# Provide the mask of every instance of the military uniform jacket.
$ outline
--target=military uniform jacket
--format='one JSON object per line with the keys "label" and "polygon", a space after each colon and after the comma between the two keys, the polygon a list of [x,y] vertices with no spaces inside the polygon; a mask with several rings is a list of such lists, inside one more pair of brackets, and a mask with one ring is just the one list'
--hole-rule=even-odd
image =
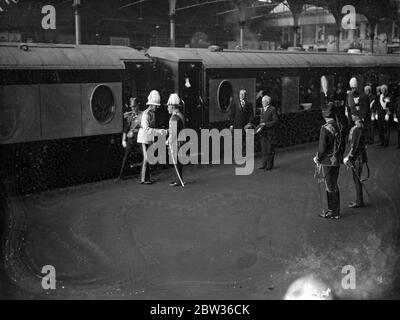
{"label": "military uniform jacket", "polygon": [[133,111],[129,112],[124,113],[123,133],[127,134],[129,138],[133,138],[133,134],[137,134],[141,125],[141,118],[142,114],[141,112],[137,113]]}
{"label": "military uniform jacket", "polygon": [[348,109],[349,114],[351,114],[354,109],[360,110],[360,117],[365,120],[370,120],[371,116],[371,111],[370,104],[368,96],[364,93],[358,94],[359,93],[354,94],[350,92],[347,97],[346,105]]}
{"label": "military uniform jacket", "polygon": [[137,141],[138,143],[147,144],[152,144],[155,136],[159,130],[155,129],[154,130],[155,124],[155,113],[148,108],[143,112],[141,120],[141,126],[139,130],[138,135]]}
{"label": "military uniform jacket", "polygon": [[169,146],[173,146],[173,144],[177,144],[178,148],[179,147],[185,142],[179,141],[178,140],[179,134],[181,130],[183,130],[185,126],[183,114],[179,113],[178,113],[171,115],[169,122],[169,133],[168,142]]}
{"label": "military uniform jacket", "polygon": [[354,161],[359,160],[363,163],[367,163],[368,161],[365,142],[365,136],[366,138],[365,129],[363,123],[358,123],[351,129],[349,137],[350,150],[348,156],[347,156],[351,162],[356,162]]}
{"label": "military uniform jacket", "polygon": [[330,121],[321,127],[320,134],[319,144],[317,156],[318,162],[323,165],[332,166],[339,166],[343,163],[343,159],[345,144],[342,140],[343,134],[340,130],[338,125],[335,121]]}
{"label": "military uniform jacket", "polygon": [[376,102],[378,115],[380,117],[385,117],[386,115],[390,115],[389,116],[393,113],[393,101],[391,96],[384,96],[382,93],[377,99],[377,104]]}
{"label": "military uniform jacket", "polygon": [[248,124],[253,122],[254,114],[253,105],[245,100],[244,106],[242,106],[240,100],[237,104],[233,104],[231,107],[231,115],[230,120],[231,124],[234,128],[235,129],[242,129]]}
{"label": "military uniform jacket", "polygon": [[260,123],[265,123],[265,124],[264,128],[260,131],[261,136],[265,137],[270,136],[274,136],[275,134],[276,129],[279,120],[277,112],[275,107],[271,106],[269,106],[266,111],[262,110],[261,119],[260,118]]}

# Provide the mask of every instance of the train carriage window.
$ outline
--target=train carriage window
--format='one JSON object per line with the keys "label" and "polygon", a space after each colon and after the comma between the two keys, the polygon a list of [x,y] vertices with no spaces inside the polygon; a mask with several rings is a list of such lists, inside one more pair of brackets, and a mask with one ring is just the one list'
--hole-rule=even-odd
{"label": "train carriage window", "polygon": [[226,80],[221,82],[218,89],[218,100],[219,108],[220,108],[222,112],[227,113],[230,109],[233,99],[233,89],[232,84],[228,81]]}
{"label": "train carriage window", "polygon": [[300,106],[303,110],[314,109],[318,109],[320,102],[320,76],[316,76],[315,74],[300,77],[299,96],[299,100]]}
{"label": "train carriage window", "polygon": [[108,86],[104,85],[100,85],[94,89],[91,100],[91,110],[94,118],[99,122],[103,124],[110,122],[113,118],[115,114],[115,103],[114,96],[112,90]]}

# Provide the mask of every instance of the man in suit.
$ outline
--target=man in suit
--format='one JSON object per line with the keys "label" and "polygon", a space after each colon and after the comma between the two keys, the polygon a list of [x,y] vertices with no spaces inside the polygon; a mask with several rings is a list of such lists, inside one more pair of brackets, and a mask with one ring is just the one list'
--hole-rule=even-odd
{"label": "man in suit", "polygon": [[271,105],[271,97],[265,95],[262,100],[262,104],[263,108],[260,120],[260,123],[256,130],[256,133],[260,133],[261,146],[262,154],[262,165],[259,169],[263,170],[264,169],[268,171],[272,170],[274,165],[275,150],[274,141],[276,133],[276,128],[279,121],[276,108]]}
{"label": "man in suit", "polygon": [[236,130],[242,130],[242,154],[245,155],[246,149],[246,133],[245,129],[251,128],[254,117],[254,109],[252,104],[247,101],[247,94],[246,90],[240,90],[239,97],[239,104],[233,104],[231,108],[231,121],[230,129],[231,131]]}

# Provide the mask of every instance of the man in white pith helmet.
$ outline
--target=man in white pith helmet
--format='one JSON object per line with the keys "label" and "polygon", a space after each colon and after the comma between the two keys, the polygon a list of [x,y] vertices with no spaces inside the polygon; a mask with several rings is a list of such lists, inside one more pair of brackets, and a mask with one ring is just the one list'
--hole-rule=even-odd
{"label": "man in white pith helmet", "polygon": [[179,107],[182,101],[176,93],[171,94],[167,103],[168,111],[171,115],[169,122],[169,131],[168,144],[176,171],[177,179],[170,184],[171,187],[184,187],[183,176],[183,167],[180,161],[178,156],[180,147],[182,143],[178,139],[180,131],[184,129],[185,125],[185,120],[184,115],[180,112]]}
{"label": "man in white pith helmet", "polygon": [[154,140],[155,136],[159,135],[163,136],[167,135],[167,131],[162,129],[155,129],[155,113],[161,104],[161,98],[159,92],[155,90],[153,90],[148,97],[148,101],[147,104],[148,108],[143,112],[141,122],[141,126],[139,130],[138,135],[137,142],[142,145],[143,161],[141,173],[141,184],[145,184],[148,185],[153,183],[150,177],[150,169],[147,156],[147,150]]}

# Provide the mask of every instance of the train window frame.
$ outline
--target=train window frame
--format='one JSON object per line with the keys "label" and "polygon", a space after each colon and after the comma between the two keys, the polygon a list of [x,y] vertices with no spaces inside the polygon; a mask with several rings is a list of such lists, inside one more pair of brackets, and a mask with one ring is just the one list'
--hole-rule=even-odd
{"label": "train window frame", "polygon": [[[106,125],[113,121],[115,117],[116,113],[116,107],[115,102],[116,104],[116,98],[114,93],[111,87],[106,84],[102,83],[104,84],[99,84],[94,87],[91,94],[90,101],[90,111],[93,118],[96,121],[100,124],[102,125]],[[96,92],[100,87],[104,87],[108,89],[111,93],[113,101],[112,111],[112,115],[106,120],[104,121],[100,121],[96,116],[94,113],[93,108],[93,99]]]}
{"label": "train window frame", "polygon": [[[223,80],[222,80],[218,86],[217,93],[217,98],[218,106],[221,112],[226,114],[230,112],[232,107],[234,96],[234,88],[232,84],[229,80],[225,79]],[[229,84],[231,93],[229,100],[229,104],[226,108],[222,108],[221,105],[221,86],[225,84]]]}

